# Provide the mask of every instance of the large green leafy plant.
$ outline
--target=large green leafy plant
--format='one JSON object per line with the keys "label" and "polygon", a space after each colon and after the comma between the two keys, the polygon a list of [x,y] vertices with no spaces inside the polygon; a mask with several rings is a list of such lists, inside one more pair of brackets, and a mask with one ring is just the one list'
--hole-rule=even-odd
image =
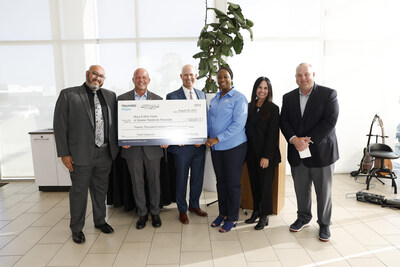
{"label": "large green leafy plant", "polygon": [[201,51],[192,57],[200,59],[199,66],[199,74],[198,79],[206,77],[206,81],[205,86],[202,90],[205,92],[217,92],[218,86],[213,78],[216,76],[218,69],[222,66],[229,66],[223,57],[230,57],[235,54],[239,54],[243,51],[244,40],[240,30],[243,29],[249,31],[251,40],[253,40],[253,33],[251,28],[254,24],[251,20],[244,18],[240,6],[236,4],[228,2],[227,14],[215,8],[206,8],[206,10],[213,10],[215,13],[217,22],[206,24],[200,34],[197,46],[200,47]]}

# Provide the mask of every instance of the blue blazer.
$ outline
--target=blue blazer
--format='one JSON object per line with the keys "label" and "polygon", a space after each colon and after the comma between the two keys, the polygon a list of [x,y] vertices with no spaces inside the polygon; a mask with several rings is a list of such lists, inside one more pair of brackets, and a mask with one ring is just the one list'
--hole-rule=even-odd
{"label": "blue blazer", "polygon": [[[205,151],[205,146],[203,145],[198,148],[197,148],[192,145],[187,145],[183,146],[170,146],[168,147],[168,151],[174,154],[178,154],[195,153],[200,153]],[[180,100],[178,99],[186,100],[186,96],[182,87],[181,88],[168,94],[167,93],[166,99],[169,100]],[[194,88],[194,92],[196,93],[198,99],[206,99],[206,97],[205,93],[199,90]]]}

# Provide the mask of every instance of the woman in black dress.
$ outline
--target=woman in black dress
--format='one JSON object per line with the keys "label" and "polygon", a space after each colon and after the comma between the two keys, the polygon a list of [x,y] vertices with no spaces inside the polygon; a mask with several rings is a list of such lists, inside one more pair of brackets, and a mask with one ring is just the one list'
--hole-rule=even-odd
{"label": "woman in black dress", "polygon": [[254,229],[259,230],[263,229],[268,223],[268,215],[273,214],[273,191],[272,186],[276,167],[281,160],[281,158],[278,141],[279,135],[279,107],[272,102],[272,86],[270,80],[265,77],[259,77],[254,83],[251,100],[248,110],[248,117],[246,125],[246,131],[248,142],[247,164],[250,181],[253,200],[253,212],[250,218],[244,221],[247,223],[254,223],[259,218],[258,222]]}

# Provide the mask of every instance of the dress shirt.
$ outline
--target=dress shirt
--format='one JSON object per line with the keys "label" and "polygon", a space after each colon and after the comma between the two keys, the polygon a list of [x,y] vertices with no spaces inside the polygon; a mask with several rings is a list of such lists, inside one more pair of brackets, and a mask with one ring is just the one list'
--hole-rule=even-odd
{"label": "dress shirt", "polygon": [[[301,92],[300,87],[299,90],[299,97],[300,105],[301,115],[303,116],[306,105],[308,101],[309,97],[310,96],[315,85],[315,82],[312,88],[308,94],[306,95]],[[289,140],[289,143],[292,144],[292,139],[297,136],[293,135]]]}
{"label": "dress shirt", "polygon": [[183,86],[182,86],[184,93],[186,97],[186,99],[188,99],[189,101],[190,97],[190,92],[192,92],[192,100],[196,100],[198,99],[195,90],[194,92],[194,88],[190,90]]}
{"label": "dress shirt", "polygon": [[218,92],[215,97],[211,99],[209,107],[208,118],[207,122],[209,138],[213,138],[218,137],[219,142],[212,147],[213,150],[227,150],[235,147],[247,141],[245,130],[245,126],[247,118],[248,108],[248,103],[245,96],[233,88],[220,99],[221,92]]}
{"label": "dress shirt", "polygon": [[301,115],[303,116],[306,105],[313,89],[313,87],[307,95],[302,93],[299,87],[299,91],[300,103]]}
{"label": "dress shirt", "polygon": [[136,92],[136,90],[134,90],[135,96],[135,100],[147,100],[147,89],[146,92],[141,96],[139,96]]}

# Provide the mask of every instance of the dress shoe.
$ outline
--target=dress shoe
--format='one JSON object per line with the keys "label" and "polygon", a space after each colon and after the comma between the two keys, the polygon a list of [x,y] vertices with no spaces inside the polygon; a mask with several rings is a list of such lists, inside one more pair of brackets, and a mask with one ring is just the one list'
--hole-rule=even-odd
{"label": "dress shoe", "polygon": [[268,216],[265,215],[261,215],[259,218],[259,220],[257,224],[254,228],[256,230],[261,230],[266,226],[268,225]]}
{"label": "dress shoe", "polygon": [[105,223],[101,225],[95,225],[95,228],[100,229],[102,232],[107,234],[110,233],[114,232],[114,229],[107,223]]}
{"label": "dress shoe", "polygon": [[250,224],[255,222],[259,216],[259,215],[258,211],[253,211],[253,212],[250,218],[247,219],[246,218],[245,223]]}
{"label": "dress shoe", "polygon": [[153,227],[157,228],[161,226],[162,224],[161,220],[159,215],[152,215],[152,223]]}
{"label": "dress shoe", "polygon": [[200,208],[192,208],[190,206],[188,210],[191,212],[195,212],[198,216],[202,216],[203,217],[208,215],[207,213]]}
{"label": "dress shoe", "polygon": [[187,216],[186,212],[180,212],[179,215],[179,219],[182,224],[188,224],[189,222],[189,220]]}
{"label": "dress shoe", "polygon": [[143,229],[146,225],[146,221],[148,220],[148,216],[146,215],[142,216],[140,216],[136,224],[136,229]]}
{"label": "dress shoe", "polygon": [[74,242],[79,244],[80,243],[85,242],[85,236],[82,231],[78,232],[72,234],[72,238]]}

